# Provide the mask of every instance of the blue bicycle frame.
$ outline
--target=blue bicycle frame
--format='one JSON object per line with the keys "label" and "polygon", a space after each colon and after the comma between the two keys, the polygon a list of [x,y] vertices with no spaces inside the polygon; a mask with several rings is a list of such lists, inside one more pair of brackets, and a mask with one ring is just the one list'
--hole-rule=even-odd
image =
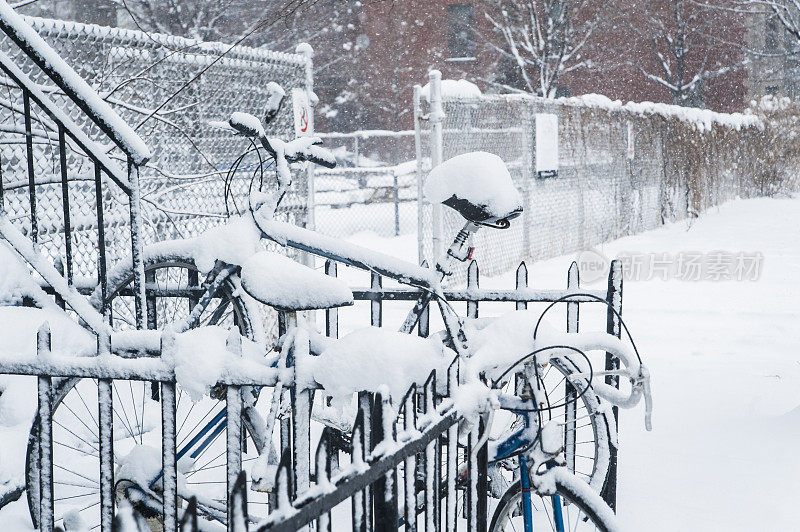
{"label": "blue bicycle frame", "polygon": [[[531,433],[528,429],[532,426],[531,419],[532,412],[512,410],[513,413],[525,420],[525,426],[513,433],[497,446],[494,457],[490,458],[490,463],[505,459],[518,453],[519,475],[520,481],[524,528],[524,532],[534,532],[533,523],[533,506],[531,496],[531,485],[527,459],[525,457],[525,453],[520,451],[529,447],[536,441],[530,438]],[[556,532],[565,532],[562,509],[561,498],[558,494],[554,494],[551,498],[553,517]]]}

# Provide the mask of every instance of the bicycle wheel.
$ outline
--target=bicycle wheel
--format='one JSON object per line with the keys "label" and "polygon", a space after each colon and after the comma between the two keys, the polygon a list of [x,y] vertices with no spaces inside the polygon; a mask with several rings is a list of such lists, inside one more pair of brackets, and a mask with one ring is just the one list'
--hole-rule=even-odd
{"label": "bicycle wheel", "polygon": [[[609,419],[597,396],[590,390],[588,378],[568,378],[583,371],[570,354],[560,354],[552,359],[541,371],[539,378],[546,393],[547,404],[539,405],[544,423],[554,418],[562,422],[567,468],[599,492],[607,475],[611,445],[617,445],[613,421]],[[511,412],[498,411],[495,416],[492,438],[501,439],[518,428],[523,420]],[[512,474],[517,465],[510,466],[505,460],[494,467],[505,469],[504,473],[492,475],[494,483],[493,492],[497,498],[513,481]],[[523,379],[522,386],[536,378],[530,367],[522,371]],[[520,386],[511,378],[503,393],[514,393],[513,387]]]}
{"label": "bicycle wheel", "polygon": [[[567,472],[556,477],[556,496],[541,496],[531,491],[532,530],[549,530],[557,532],[589,532],[594,531],[609,532],[617,529],[612,511],[599,496],[587,485]],[[508,490],[501,499],[494,512],[489,529],[490,532],[502,532],[507,531],[520,532],[526,529],[522,505],[522,491],[520,483],[516,482]],[[556,512],[560,513],[560,523],[556,516]],[[572,478],[566,480],[566,475]]]}
{"label": "bicycle wheel", "polygon": [[[615,443],[613,427],[598,399],[590,390],[581,395],[579,390],[587,390],[588,378],[570,379],[573,385],[569,390],[566,385],[568,376],[583,372],[568,353],[554,357],[541,373],[540,379],[551,408],[542,410],[543,422],[553,419],[565,420],[569,415],[572,422],[564,425],[565,448],[569,440],[572,451],[569,455],[569,470],[596,491],[600,491],[607,475],[609,460],[609,446]],[[490,496],[498,500],[519,480],[514,476],[517,469],[516,459],[512,457],[490,464],[489,473]],[[501,410],[496,412],[492,428],[491,439],[501,441],[519,428],[520,418],[511,412]],[[463,506],[466,495],[466,447],[460,443],[457,456],[458,469],[462,474],[457,482],[456,507],[459,514],[463,513]],[[442,462],[440,496],[444,498],[447,479],[444,458]],[[518,385],[523,386],[535,377],[529,369],[521,369],[523,381]],[[503,388],[505,393],[514,394],[517,384],[513,378]],[[581,396],[576,399],[565,400],[569,392]],[[424,509],[424,504],[418,504],[418,513]]]}
{"label": "bicycle wheel", "polygon": [[[99,478],[97,402],[97,381],[92,379],[70,378],[54,383],[53,418],[54,510],[57,525],[69,511],[77,511],[89,529],[99,523]],[[179,386],[176,395],[177,452],[196,441],[179,463],[182,479],[179,496],[184,499],[194,494],[199,500],[199,512],[207,518],[224,522],[226,500],[224,414],[224,392],[193,402]],[[124,497],[124,487],[146,483],[161,471],[161,404],[152,396],[150,383],[116,380],[113,384],[114,456],[117,496]],[[199,274],[191,260],[172,257],[167,260],[151,260],[146,263],[149,306],[155,311],[156,325],[163,326],[187,317],[196,300],[189,287],[198,285]],[[255,339],[258,323],[238,293],[235,280],[229,278],[220,286],[211,302],[200,315],[197,325],[236,326],[243,336]],[[112,325],[116,331],[135,327],[132,274],[128,272],[114,277],[118,281],[109,286],[107,303],[111,309]],[[32,522],[38,526],[38,472],[35,458],[38,454],[37,419],[32,429],[28,448],[27,493]],[[265,509],[266,496],[251,497],[254,516]],[[258,454],[250,436],[244,459],[250,461]],[[157,530],[161,515],[151,509],[148,516]],[[246,410],[244,424],[247,437],[253,424]]]}

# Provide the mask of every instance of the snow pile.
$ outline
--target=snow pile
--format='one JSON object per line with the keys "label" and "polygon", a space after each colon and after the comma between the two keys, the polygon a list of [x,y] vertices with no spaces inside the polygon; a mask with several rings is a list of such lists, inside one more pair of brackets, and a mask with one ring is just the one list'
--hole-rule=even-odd
{"label": "snow pile", "polygon": [[298,263],[287,257],[273,252],[263,251],[253,256],[242,265],[241,277],[244,290],[258,301],[277,308],[291,310],[307,310],[329,308],[349,305],[353,305],[353,294],[345,284],[337,279]]}
{"label": "snow pile", "polygon": [[601,94],[588,94],[556,101],[568,105],[600,109],[607,111],[625,111],[638,115],[657,115],[667,119],[675,118],[693,125],[700,132],[710,131],[714,126],[722,126],[738,130],[751,127],[763,128],[763,123],[757,117],[750,114],[736,113],[718,113],[710,110],[658,103],[648,102],[629,102],[624,104],[619,100],[612,100]]}
{"label": "snow pile", "polygon": [[175,375],[177,383],[190,397],[194,401],[199,401],[215,385],[223,378],[230,366],[241,362],[243,358],[261,365],[265,363],[263,347],[242,337],[242,356],[228,351],[227,340],[231,333],[229,330],[216,326],[207,326],[191,330],[176,336],[174,350]]}
{"label": "snow pile", "polygon": [[[231,217],[226,224],[214,227],[194,238],[163,241],[145,247],[145,254],[147,258],[176,256],[191,257],[199,270],[205,274],[209,273],[217,260],[230,264],[240,265],[261,249],[259,245],[261,236],[260,230],[255,226],[252,217],[248,214]],[[122,268],[128,272],[130,268],[130,262]]]}
{"label": "snow pile", "polygon": [[306,57],[311,60],[314,56],[314,52],[313,48],[309,43],[305,42],[301,42],[296,46],[295,50],[295,54],[301,55]]}
{"label": "snow pile", "polygon": [[359,391],[380,391],[385,385],[395,405],[399,402],[412,384],[423,385],[432,370],[436,370],[439,382],[445,384],[445,375],[456,354],[444,346],[438,338],[424,338],[376,327],[368,327],[354,331],[335,342],[320,355],[298,362],[298,379],[307,382],[314,381],[325,389],[325,393],[333,398],[333,407],[349,407],[352,394]]}
{"label": "snow pile", "polygon": [[148,486],[152,480],[160,474],[162,468],[161,449],[152,447],[147,445],[135,445],[127,455],[118,460],[118,466],[115,476],[117,480],[129,480],[141,486]]}
{"label": "snow pile", "polygon": [[483,208],[491,215],[500,218],[504,217],[514,211],[522,208],[522,197],[514,186],[511,176],[504,162],[499,156],[485,152],[470,152],[451,158],[432,169],[424,185],[424,195],[429,202],[436,203],[443,202],[453,197],[466,201]]}
{"label": "snow pile", "polygon": [[37,333],[39,329],[45,321],[49,323],[51,334],[52,352],[62,356],[73,356],[86,353],[96,353],[96,341],[95,336],[73,321],[61,310],[46,310],[28,307],[0,307],[0,337],[2,341],[0,345],[0,354],[11,356],[35,356]]}
{"label": "snow pile", "polygon": [[242,112],[233,112],[229,119],[229,125],[236,130],[249,137],[261,137],[265,135],[261,122],[258,118],[251,114]]}
{"label": "snow pile", "polygon": [[16,305],[21,303],[23,297],[27,296],[32,297],[42,291],[24,264],[19,260],[17,255],[10,249],[5,241],[0,241],[0,305]]}
{"label": "snow pile", "polygon": [[[478,86],[473,83],[463,79],[456,80],[444,79],[441,83],[442,98],[452,99],[463,98],[480,98],[482,94]],[[430,83],[426,83],[421,90],[421,97],[430,102]]]}
{"label": "snow pile", "polygon": [[259,250],[260,232],[249,215],[233,217],[226,224],[212,228],[201,235],[188,241],[192,251],[192,255],[199,270],[206,273],[212,269],[216,260],[222,261],[229,264],[243,264],[248,258]]}

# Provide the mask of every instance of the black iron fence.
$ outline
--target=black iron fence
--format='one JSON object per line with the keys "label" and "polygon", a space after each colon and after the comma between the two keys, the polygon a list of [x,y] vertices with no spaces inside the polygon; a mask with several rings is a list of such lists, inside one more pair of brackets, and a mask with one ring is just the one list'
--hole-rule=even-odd
{"label": "black iron fence", "polygon": [[[290,371],[265,367],[254,375],[251,365],[238,371],[233,367],[223,379],[225,409],[227,509],[228,530],[297,530],[313,523],[321,529],[386,530],[402,527],[408,530],[485,530],[488,520],[487,448],[473,449],[482,427],[476,422],[459,446],[459,417],[449,396],[458,378],[459,364],[456,360],[445,375],[431,374],[425,382],[412,386],[397,405],[381,394],[359,393],[357,421],[348,442],[334,429],[324,428],[317,447],[313,449],[310,427],[314,391],[296,388]],[[116,379],[155,381],[160,387],[163,477],[161,503],[164,530],[192,530],[197,504],[188,504],[181,519],[177,487],[175,373],[169,354],[170,335],[163,336],[159,356],[146,358],[68,358],[50,354],[48,329],[40,330],[38,342],[39,355],[34,358],[0,358],[0,373],[38,376],[38,415],[34,432],[42,444],[35,448],[31,458],[37,462],[38,477],[25,488],[33,491],[40,530],[53,530],[52,443],[53,380],[62,377],[94,378],[110,383]],[[266,519],[246,525],[248,486],[243,471],[242,387],[271,386],[280,381],[291,387],[291,414],[281,421],[280,464]],[[450,301],[467,302],[469,318],[478,318],[481,304],[504,301],[518,310],[535,303],[566,302],[567,331],[578,331],[580,306],[589,303],[606,302],[607,331],[618,335],[622,288],[620,263],[613,261],[606,290],[581,290],[576,263],[568,271],[566,289],[539,289],[528,286],[526,265],[520,264],[513,290],[480,289],[477,264],[470,264],[467,287],[444,292]],[[370,288],[353,290],[356,298],[371,303],[371,324],[381,326],[384,301],[415,300],[420,294],[414,289],[382,288],[382,277],[373,273]],[[104,530],[136,522],[134,510],[124,505],[116,508],[113,498],[102,505]],[[608,504],[616,504],[616,455],[612,454],[611,467],[602,492]],[[113,426],[116,421],[102,411],[112,410],[115,398],[110,393],[99,396],[99,416]],[[113,459],[99,460],[102,484],[115,485]],[[338,312],[333,309],[326,311],[326,331],[329,336],[338,336]],[[109,430],[98,443],[100,456],[114,452]],[[429,332],[429,313],[424,313],[417,332],[425,337]],[[226,349],[237,353],[236,334],[231,335]],[[336,263],[326,263],[327,274],[336,274]],[[608,356],[607,367],[615,367],[616,361]],[[437,388],[437,380],[448,384]]]}

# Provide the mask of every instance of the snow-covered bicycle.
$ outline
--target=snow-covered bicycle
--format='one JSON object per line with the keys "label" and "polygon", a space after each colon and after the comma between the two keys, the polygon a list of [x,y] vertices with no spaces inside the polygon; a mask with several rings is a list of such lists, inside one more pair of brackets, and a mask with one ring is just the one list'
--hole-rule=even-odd
{"label": "snow-covered bicycle", "polygon": [[[483,227],[503,229],[521,212],[519,197],[503,162],[491,154],[467,154],[447,161],[432,171],[425,186],[428,198],[454,208],[467,220],[435,268],[422,267],[275,219],[275,211],[291,186],[290,164],[308,162],[332,166],[336,161],[314,138],[299,138],[289,142],[267,136],[258,117],[234,112],[229,125],[273,158],[278,187],[271,192],[255,179],[250,188],[248,212],[196,238],[158,243],[145,249],[148,315],[151,328],[171,327],[178,332],[197,333],[193,346],[202,351],[204,331],[234,327],[266,356],[265,364],[287,364],[287,352],[305,343],[317,366],[343,352],[359,331],[335,341],[295,322],[274,349],[268,349],[258,302],[290,313],[353,304],[352,292],[341,282],[275,253],[262,250],[262,239],[376,273],[420,289],[422,294],[397,333],[384,328],[371,330],[372,357],[395,360],[389,346],[409,337],[428,303],[437,302],[446,328],[440,338],[446,351],[466,358],[474,355],[469,328],[482,329],[458,316],[445,297],[440,283],[457,262],[469,259],[471,235]],[[97,456],[97,419],[89,406],[96,397],[96,382],[75,378],[56,383],[53,401],[56,520],[75,510],[88,515],[90,525],[99,500]],[[178,422],[179,497],[198,499],[199,511],[211,520],[225,522],[225,430],[224,392],[213,386],[199,399],[195,390],[180,390],[176,414]],[[136,491],[151,519],[158,522],[158,495],[160,432],[156,394],[146,383],[114,382],[115,453],[117,492],[123,498]],[[573,427],[578,454],[587,458],[573,467],[595,491],[601,487],[608,469],[609,446],[616,444],[613,421],[595,393],[582,393],[576,400],[574,411],[586,423]],[[245,464],[256,478],[265,479],[274,463],[269,450],[275,439],[276,417],[286,415],[285,393],[278,387],[272,390],[244,390]],[[106,299],[99,286],[92,298],[98,309],[108,310],[116,329],[132,328],[133,273],[129,262],[110,272]],[[555,405],[567,379],[577,389],[588,389],[593,382],[573,353],[561,352],[550,358],[548,376],[532,377]],[[328,390],[335,386],[328,371],[307,375],[310,385]],[[253,518],[265,514],[270,498],[265,494],[249,498]],[[268,122],[279,110],[283,91],[275,86],[265,118]],[[127,349],[131,356],[147,355],[140,345],[116,345],[115,352]],[[32,518],[36,523],[37,489],[27,489]],[[35,486],[38,476],[33,459],[28,465],[28,487]],[[31,433],[29,456],[35,456],[36,428]],[[211,359],[198,355],[198,370]]]}
{"label": "snow-covered bicycle", "polygon": [[[629,408],[635,407],[644,397],[646,429],[651,429],[651,402],[649,374],[624,324],[629,343],[607,334],[542,332],[540,328],[543,312],[534,328],[531,352],[517,360],[500,373],[489,374],[491,388],[499,388],[503,382],[523,368],[524,382],[516,394],[500,393],[495,398],[495,406],[512,413],[516,418],[515,423],[499,437],[489,443],[489,460],[495,474],[493,480],[507,488],[494,509],[489,528],[490,532],[549,529],[557,532],[599,530],[605,532],[619,529],[615,514],[595,490],[568,467],[569,457],[565,435],[569,432],[571,423],[555,413],[586,395],[598,395],[608,404]],[[567,376],[576,394],[555,402],[543,384],[550,366],[557,363],[564,354],[579,364],[579,368]],[[610,353],[621,362],[619,370],[594,372],[588,354],[592,351]],[[611,374],[623,377],[628,384],[623,391],[606,384],[601,380]]]}

